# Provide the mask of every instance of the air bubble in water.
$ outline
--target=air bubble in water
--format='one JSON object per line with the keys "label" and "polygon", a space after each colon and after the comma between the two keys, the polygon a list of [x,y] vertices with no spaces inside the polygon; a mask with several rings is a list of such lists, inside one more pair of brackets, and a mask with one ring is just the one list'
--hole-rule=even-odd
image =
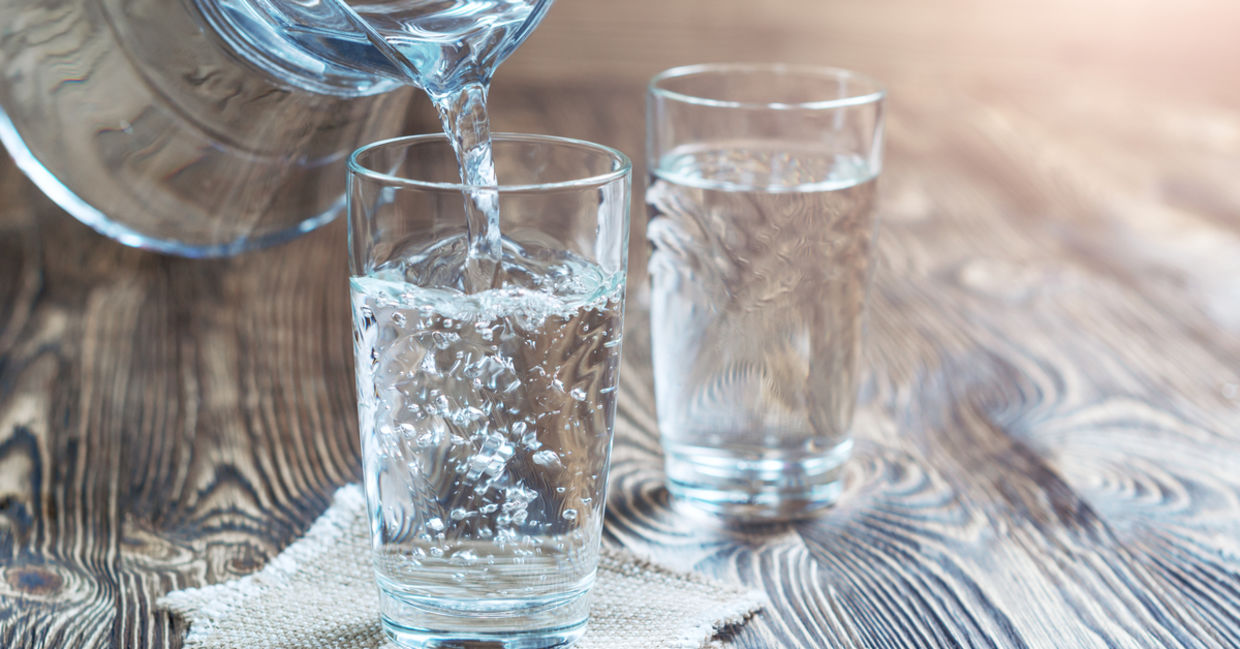
{"label": "air bubble in water", "polygon": [[421,448],[426,448],[440,444],[447,430],[446,425],[441,417],[431,417],[421,433],[416,439],[417,446]]}
{"label": "air bubble in water", "polygon": [[[497,302],[480,306],[478,314],[455,303],[448,309],[419,303],[429,299],[426,292],[411,285],[392,306],[403,311],[404,321],[389,308],[374,307],[380,338],[362,340],[358,347],[359,364],[365,372],[366,354],[379,345],[378,365],[372,369],[374,388],[361,394],[373,411],[373,422],[367,425],[367,443],[400,454],[381,458],[388,470],[408,478],[393,487],[404,507],[383,513],[384,541],[434,570],[419,569],[451,591],[493,579],[513,568],[528,576],[528,584],[555,583],[581,549],[579,536],[560,532],[593,520],[595,509],[583,496],[593,487],[576,478],[594,469],[578,470],[576,458],[593,452],[594,446],[582,446],[569,455],[559,443],[543,443],[592,429],[593,419],[561,431],[566,421],[573,422],[601,387],[593,382],[597,346],[613,335],[608,324],[590,319],[590,339],[577,344],[583,319],[595,318],[593,309],[611,319],[613,303],[579,304],[557,284],[534,296],[514,282],[512,291],[477,296],[479,303],[494,298]],[[411,497],[419,499],[417,508],[408,506]],[[537,329],[520,331],[521,324]]]}
{"label": "air bubble in water", "polygon": [[468,469],[466,477],[470,480],[477,480],[483,475],[496,476],[503,470],[515,451],[514,447],[501,436],[496,435],[486,438],[478,452],[468,460]]}
{"label": "air bubble in water", "polygon": [[533,454],[532,459],[535,463],[541,466],[551,466],[558,465],[560,461],[558,456],[553,450],[543,450]]}

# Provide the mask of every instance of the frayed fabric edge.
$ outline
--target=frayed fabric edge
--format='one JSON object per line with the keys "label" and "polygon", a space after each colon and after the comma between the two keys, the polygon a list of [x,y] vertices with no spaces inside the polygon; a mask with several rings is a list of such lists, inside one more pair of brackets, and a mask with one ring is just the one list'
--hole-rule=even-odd
{"label": "frayed fabric edge", "polygon": [[337,540],[343,537],[359,511],[365,512],[365,495],[358,484],[349,484],[336,491],[329,506],[315,521],[306,533],[275,556],[258,572],[227,582],[182,590],[164,595],[156,600],[156,605],[171,612],[187,621],[190,625],[185,640],[186,649],[203,648],[216,629],[216,620],[228,618],[233,611],[243,607],[246,601],[286,582],[297,574],[299,567],[330,550]]}

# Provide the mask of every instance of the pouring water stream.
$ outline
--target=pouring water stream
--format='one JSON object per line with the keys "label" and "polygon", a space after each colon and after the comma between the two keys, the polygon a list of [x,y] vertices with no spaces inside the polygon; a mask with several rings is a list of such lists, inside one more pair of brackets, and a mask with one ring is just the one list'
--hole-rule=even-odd
{"label": "pouring water stream", "polygon": [[[407,83],[424,88],[432,99],[455,153],[463,181],[468,244],[464,270],[461,279],[461,288],[470,293],[502,286],[503,276],[498,185],[492,154],[489,120],[486,103],[490,79],[501,57],[492,55],[507,42],[502,33],[497,39],[494,32],[500,27],[480,27],[491,31],[458,49],[460,56],[456,61],[430,61],[435,65],[419,67],[396,43],[399,33],[390,40],[344,0],[328,0],[328,4],[359,31],[404,76]],[[523,39],[525,29],[521,27],[515,36]],[[527,18],[536,11],[532,3]]]}

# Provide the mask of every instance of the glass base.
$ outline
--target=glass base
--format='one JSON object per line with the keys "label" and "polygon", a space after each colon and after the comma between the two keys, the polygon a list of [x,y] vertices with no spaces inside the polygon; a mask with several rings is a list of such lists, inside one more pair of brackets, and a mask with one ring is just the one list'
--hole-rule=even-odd
{"label": "glass base", "polygon": [[850,438],[840,443],[828,453],[809,456],[769,453],[759,458],[743,457],[718,449],[682,446],[665,447],[665,468],[669,491],[675,504],[742,522],[774,522],[813,517],[836,503],[842,491],[842,468],[852,451],[852,442]]}
{"label": "glass base", "polygon": [[403,626],[383,618],[383,628],[386,635],[397,646],[409,649],[545,649],[569,647],[583,635],[586,625],[585,621],[572,627],[547,630],[506,633],[494,633],[450,632],[435,630],[415,629]]}
{"label": "glass base", "polygon": [[526,600],[463,600],[413,597],[381,590],[381,622],[385,634],[398,646],[407,649],[547,649],[569,646],[583,635],[588,619],[588,593],[579,591],[561,597]]}

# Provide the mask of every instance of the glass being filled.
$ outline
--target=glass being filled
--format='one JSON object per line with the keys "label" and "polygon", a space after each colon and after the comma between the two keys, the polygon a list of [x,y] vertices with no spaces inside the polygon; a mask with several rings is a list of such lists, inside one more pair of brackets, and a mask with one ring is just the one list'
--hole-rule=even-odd
{"label": "glass being filled", "polygon": [[444,136],[420,136],[371,145],[354,155],[350,192],[351,286],[364,472],[384,627],[396,643],[412,647],[486,646],[524,648],[560,646],[577,638],[584,629],[598,554],[619,367],[627,233],[628,161],[618,152],[577,141],[530,136],[499,136],[494,145],[497,168],[514,184],[491,187],[501,216],[498,281],[480,286],[470,278],[471,247],[461,192],[471,189],[449,179],[457,160]]}

